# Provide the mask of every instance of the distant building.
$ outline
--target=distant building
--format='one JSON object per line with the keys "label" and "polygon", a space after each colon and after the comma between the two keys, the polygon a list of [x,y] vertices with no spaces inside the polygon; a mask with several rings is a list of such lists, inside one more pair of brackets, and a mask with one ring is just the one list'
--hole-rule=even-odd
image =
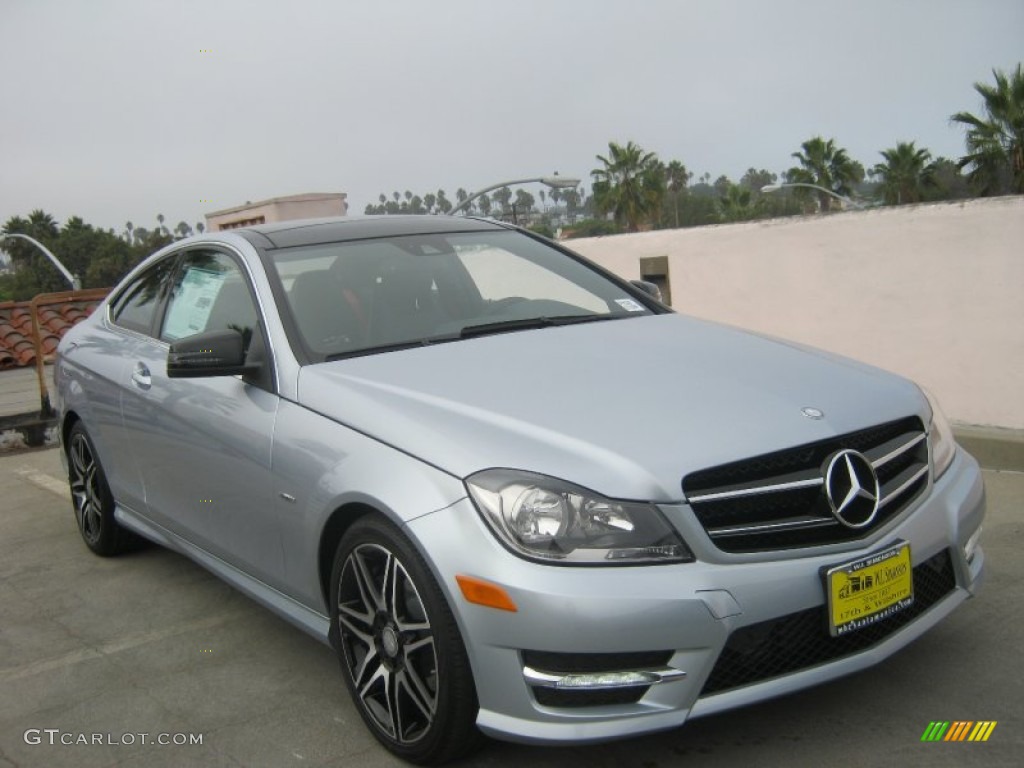
{"label": "distant building", "polygon": [[218,231],[267,223],[298,219],[315,218],[346,215],[348,208],[346,193],[308,193],[274,198],[205,214],[207,231]]}

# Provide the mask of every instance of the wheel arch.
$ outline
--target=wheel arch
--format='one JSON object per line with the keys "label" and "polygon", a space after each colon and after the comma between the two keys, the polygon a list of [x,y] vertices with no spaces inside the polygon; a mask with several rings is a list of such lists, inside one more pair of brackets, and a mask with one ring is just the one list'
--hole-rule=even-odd
{"label": "wheel arch", "polygon": [[390,516],[364,501],[345,503],[334,510],[328,518],[322,528],[318,545],[317,564],[317,573],[322,597],[325,606],[330,610],[331,575],[335,553],[342,538],[355,522],[370,515],[379,516],[390,520]]}
{"label": "wheel arch", "polygon": [[72,409],[65,414],[60,425],[60,442],[62,450],[66,451],[68,438],[75,424],[82,420],[76,411]]}

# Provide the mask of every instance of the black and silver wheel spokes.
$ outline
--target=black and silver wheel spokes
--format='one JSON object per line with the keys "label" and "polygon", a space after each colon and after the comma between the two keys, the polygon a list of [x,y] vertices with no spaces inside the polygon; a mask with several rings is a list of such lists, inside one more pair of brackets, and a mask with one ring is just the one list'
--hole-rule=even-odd
{"label": "black and silver wheel spokes", "polygon": [[401,744],[412,744],[426,734],[436,715],[438,683],[437,660],[433,636],[426,610],[415,585],[402,563],[388,549],[376,544],[362,544],[348,555],[341,572],[338,596],[339,628],[346,664],[360,702],[376,724],[388,737]]}
{"label": "black and silver wheel spokes", "polygon": [[70,487],[77,521],[83,536],[90,544],[98,541],[101,533],[102,507],[101,495],[98,487],[99,477],[99,469],[86,438],[81,434],[75,434],[72,438],[69,451]]}

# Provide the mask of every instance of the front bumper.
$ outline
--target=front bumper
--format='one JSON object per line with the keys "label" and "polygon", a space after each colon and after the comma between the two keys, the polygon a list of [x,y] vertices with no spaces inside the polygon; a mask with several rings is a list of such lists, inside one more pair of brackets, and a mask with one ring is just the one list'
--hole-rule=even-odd
{"label": "front bumper", "polygon": [[[963,548],[981,525],[986,502],[978,463],[960,449],[951,467],[918,503],[862,542],[763,555],[726,555],[713,549],[686,506],[662,507],[683,532],[699,558],[694,563],[665,566],[609,567],[564,567],[527,562],[507,552],[488,531],[468,499],[408,523],[409,532],[426,553],[460,627],[474,673],[480,708],[477,724],[484,732],[499,738],[534,743],[599,741],[676,727],[687,719],[753,703],[830,680],[878,663],[927,631],[977,590],[982,580],[984,554],[979,545],[968,562]],[[869,646],[836,658],[708,694],[704,688],[731,635],[739,630],[822,607],[826,601],[818,570],[879,550],[898,538],[910,543],[914,568],[947,552],[951,566],[950,589],[916,617]],[[552,706],[550,697],[538,696],[543,672],[556,677],[564,670],[537,670],[524,663],[524,651],[548,658],[587,658],[585,654],[609,654],[621,658],[664,651],[663,681],[643,689],[635,701],[609,703],[599,698],[585,706]],[[519,609],[514,613],[467,603],[456,585],[455,574],[474,576],[503,586]]]}

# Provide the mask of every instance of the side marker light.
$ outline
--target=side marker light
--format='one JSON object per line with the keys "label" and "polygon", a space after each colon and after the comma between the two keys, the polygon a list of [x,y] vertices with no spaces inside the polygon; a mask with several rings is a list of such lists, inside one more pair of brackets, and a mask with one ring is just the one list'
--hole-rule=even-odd
{"label": "side marker light", "polygon": [[517,612],[518,608],[505,590],[497,585],[474,577],[458,574],[456,580],[465,599],[471,603],[506,611]]}

